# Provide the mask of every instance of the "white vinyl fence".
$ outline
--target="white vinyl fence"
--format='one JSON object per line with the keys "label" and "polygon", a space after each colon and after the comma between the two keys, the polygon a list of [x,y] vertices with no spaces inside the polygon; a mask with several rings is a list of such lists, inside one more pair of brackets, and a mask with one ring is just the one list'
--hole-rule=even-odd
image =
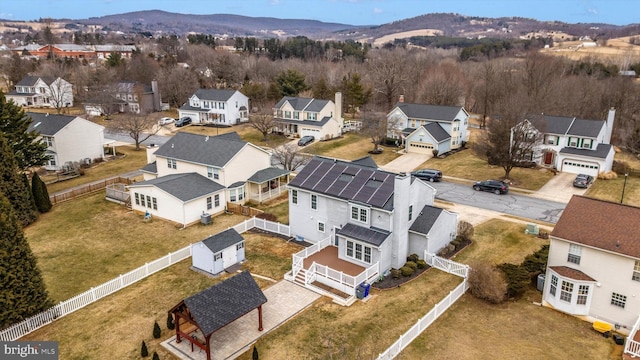
{"label": "white vinyl fence", "polygon": [[[130,285],[154,273],[190,257],[191,253],[191,245],[144,265],[138,268],[60,303],[45,311],[0,331],[0,341],[14,341],[59,318],[82,308],[98,300]],[[257,218],[251,218],[233,227],[239,234],[256,227],[263,230],[283,235],[289,236],[289,226]]]}
{"label": "white vinyl fence", "polygon": [[425,330],[468,290],[469,286],[467,281],[469,266],[436,256],[437,255],[425,252],[425,260],[430,266],[458,276],[463,277],[463,282],[459,285],[437,304],[414,325],[386,350],[378,356],[377,360],[389,360],[393,359]]}

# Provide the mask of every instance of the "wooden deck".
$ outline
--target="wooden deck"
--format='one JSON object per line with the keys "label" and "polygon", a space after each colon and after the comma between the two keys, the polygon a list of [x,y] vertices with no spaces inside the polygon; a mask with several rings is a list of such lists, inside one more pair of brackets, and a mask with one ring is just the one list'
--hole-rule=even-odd
{"label": "wooden deck", "polygon": [[313,262],[327,266],[334,270],[340,271],[351,276],[356,276],[366,270],[366,268],[338,258],[338,248],[334,246],[329,246],[305,259],[303,265],[304,269],[309,269]]}

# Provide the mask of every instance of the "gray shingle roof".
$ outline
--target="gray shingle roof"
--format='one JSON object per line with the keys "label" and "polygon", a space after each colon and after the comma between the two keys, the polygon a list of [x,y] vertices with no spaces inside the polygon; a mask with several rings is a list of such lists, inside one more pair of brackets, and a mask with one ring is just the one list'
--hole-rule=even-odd
{"label": "gray shingle roof", "polygon": [[205,335],[207,336],[255,309],[268,301],[266,297],[248,271],[244,271],[239,274],[217,284],[201,292],[183,300],[188,309],[192,317]]}
{"label": "gray shingle roof", "polygon": [[229,100],[237,90],[213,89],[199,89],[195,91],[195,96],[202,100],[224,101],[225,102]]}
{"label": "gray shingle roof", "polygon": [[440,123],[435,122],[423,126],[424,129],[439,143],[451,138],[450,134],[445,131],[440,124]]}
{"label": "gray shingle roof", "polygon": [[375,207],[389,210],[393,209],[393,196],[396,174],[341,160],[318,157],[316,156],[309,162],[289,184],[290,187],[298,188],[333,197],[369,205]]}
{"label": "gray shingle roof", "polygon": [[225,187],[197,173],[186,173],[182,174],[175,174],[163,176],[155,179],[134,183],[127,187],[132,188],[147,186],[154,186],[166,192],[180,200],[186,202],[211,194],[218,192],[226,188]]}
{"label": "gray shingle roof", "polygon": [[57,79],[54,77],[49,77],[29,76],[25,76],[21,81],[16,84],[16,86],[34,86],[36,83],[38,79],[42,79],[47,85],[49,85]]}
{"label": "gray shingle roof", "polygon": [[573,117],[546,115],[541,114],[539,115],[533,115],[529,116],[530,122],[540,131],[547,134],[566,135],[572,135],[586,137],[596,138],[606,123],[604,120],[593,120],[577,119]]}
{"label": "gray shingle roof", "polygon": [[157,163],[155,160],[154,162],[146,164],[141,170],[141,171],[150,173],[155,174],[157,174]]}
{"label": "gray shingle roof", "polygon": [[155,153],[156,157],[162,157],[175,159],[193,163],[222,168],[248,143],[241,140],[239,136],[235,132],[214,136],[208,136],[193,134],[183,132],[179,132],[163,144]]}
{"label": "gray shingle roof", "polygon": [[31,112],[27,112],[26,115],[30,117],[33,121],[29,124],[28,130],[29,132],[34,131],[39,133],[42,135],[51,136],[55,135],[55,134],[74,120],[77,116],[72,116],[52,114],[39,113]]}
{"label": "gray shingle roof", "polygon": [[366,156],[359,159],[353,160],[352,159],[351,163],[363,166],[370,167],[376,169],[378,168],[378,166],[375,162],[371,156]]}
{"label": "gray shingle roof", "polygon": [[450,122],[456,119],[456,116],[463,108],[459,106],[448,106],[434,105],[420,104],[402,103],[400,102],[395,105],[394,110],[397,106],[405,115],[410,118],[431,120],[446,121]]}
{"label": "gray shingle roof", "polygon": [[322,119],[318,120],[298,120],[290,119],[278,118],[274,118],[274,121],[277,122],[283,123],[300,124],[306,126],[320,126],[320,127],[327,123],[331,118],[329,117],[323,117]]}
{"label": "gray shingle roof", "polygon": [[348,223],[338,231],[337,234],[351,238],[355,240],[361,241],[378,247],[390,236],[390,232],[381,229],[373,228],[369,228],[356,225],[351,223]]}
{"label": "gray shingle roof", "polygon": [[219,252],[231,246],[244,241],[244,239],[237,231],[232,228],[229,229],[224,231],[217,234],[211,236],[203,240],[202,239],[202,243],[214,253]]}
{"label": "gray shingle roof", "polygon": [[560,153],[565,154],[570,154],[601,159],[605,159],[612,149],[612,145],[608,144],[603,144],[601,143],[597,145],[596,150],[583,149],[579,148],[565,147],[560,150]]}
{"label": "gray shingle roof", "polygon": [[443,209],[427,205],[422,209],[412,225],[409,230],[412,231],[423,234],[428,234],[432,227],[435,223],[440,215],[442,213]]}
{"label": "gray shingle roof", "polygon": [[270,167],[258,171],[250,177],[247,181],[260,184],[261,183],[278,178],[281,176],[289,174],[291,172],[288,170],[282,169],[275,167]]}
{"label": "gray shingle roof", "polygon": [[568,135],[573,135],[587,137],[596,138],[602,129],[605,125],[605,121],[599,120],[595,120],[575,119],[573,123],[568,131]]}
{"label": "gray shingle roof", "polygon": [[274,107],[278,109],[282,107],[287,102],[292,106],[294,110],[298,111],[319,112],[331,101],[327,100],[322,100],[309,98],[293,97],[283,97]]}

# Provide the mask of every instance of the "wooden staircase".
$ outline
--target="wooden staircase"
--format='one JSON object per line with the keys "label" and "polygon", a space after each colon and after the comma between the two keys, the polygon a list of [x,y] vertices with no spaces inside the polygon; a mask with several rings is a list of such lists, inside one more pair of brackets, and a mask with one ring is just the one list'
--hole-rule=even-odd
{"label": "wooden staircase", "polygon": [[129,196],[125,201],[124,203],[126,208],[129,210],[132,210],[131,198]]}
{"label": "wooden staircase", "polygon": [[305,279],[306,274],[306,270],[303,268],[299,270],[293,281],[303,286],[306,286]]}

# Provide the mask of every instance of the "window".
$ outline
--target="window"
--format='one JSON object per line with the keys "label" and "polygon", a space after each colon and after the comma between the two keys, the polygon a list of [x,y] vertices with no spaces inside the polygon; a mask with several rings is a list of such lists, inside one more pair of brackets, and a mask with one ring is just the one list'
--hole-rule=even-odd
{"label": "window", "polygon": [[143,195],[140,196],[141,200],[141,205],[142,207],[146,207],[145,198],[145,196]]}
{"label": "window", "polygon": [[220,251],[218,254],[217,252],[214,256],[214,261],[221,260],[222,258],[222,254]]}
{"label": "window", "polygon": [[176,169],[177,167],[176,160],[174,159],[168,158],[167,160],[167,164],[168,168]]}
{"label": "window", "polygon": [[211,197],[207,197],[206,200],[207,206],[207,210],[211,210],[212,208],[212,199]]}
{"label": "window", "polygon": [[412,212],[413,206],[411,205],[410,204],[409,209],[408,220],[411,221],[412,219]]}
{"label": "window", "polygon": [[577,304],[580,305],[586,305],[587,300],[589,291],[589,286],[587,285],[580,285],[578,289]]}
{"label": "window", "polygon": [[139,194],[138,193],[134,193],[135,200],[135,204],[137,205],[141,205],[140,204]]}
{"label": "window", "polygon": [[635,260],[634,267],[632,278],[632,280],[636,281],[640,281],[640,261]]}
{"label": "window", "polygon": [[240,249],[244,248],[244,242],[240,242],[242,243],[238,243],[236,246],[236,250],[240,250]]}
{"label": "window", "polygon": [[48,147],[52,147],[53,145],[53,137],[47,136],[43,136],[42,141],[47,144]]}
{"label": "window", "polygon": [[153,207],[154,210],[157,210],[157,198],[153,197],[152,199]]}
{"label": "window", "polygon": [[291,111],[285,111],[285,118],[290,119],[291,117]]}
{"label": "window", "polygon": [[293,119],[294,119],[298,120],[299,118],[299,112],[297,111],[296,110],[293,114]]}
{"label": "window", "polygon": [[347,240],[346,245],[346,253],[347,257],[353,258],[367,263],[371,263],[372,248],[349,240]]}
{"label": "window", "polygon": [[572,244],[570,244],[568,256],[567,261],[573,263],[580,265],[578,264],[580,264],[582,247],[578,245]]}
{"label": "window", "polygon": [[215,207],[219,207],[220,205],[220,199],[219,194],[215,194],[217,195],[214,195],[214,205]]}
{"label": "window", "polygon": [[562,300],[570,303],[572,295],[573,289],[574,284],[563,280],[562,283],[560,298]]}
{"label": "window", "polygon": [[226,103],[223,102],[219,103],[219,109],[225,109],[225,104]]}
{"label": "window", "polygon": [[368,219],[368,209],[353,205],[352,204],[351,213],[351,219],[354,220],[362,222],[367,223]]}
{"label": "window", "polygon": [[318,231],[322,232],[323,234],[325,231],[325,223],[321,222],[318,222]]}
{"label": "window", "polygon": [[612,293],[611,304],[612,305],[617,306],[623,308],[625,308],[627,296],[620,294],[616,293]]}
{"label": "window", "polygon": [[317,114],[315,113],[307,113],[307,119],[310,120],[317,120]]}
{"label": "window", "polygon": [[147,207],[150,208],[152,207],[152,204],[151,197],[147,195],[146,197],[147,201]]}
{"label": "window", "polygon": [[552,275],[550,289],[549,291],[551,295],[555,297],[556,293],[557,286],[558,282],[558,277],[554,275]]}
{"label": "window", "polygon": [[311,208],[315,210],[317,209],[317,195],[311,195]]}
{"label": "window", "polygon": [[555,145],[555,141],[554,137],[548,137],[547,140],[547,144],[550,145]]}
{"label": "window", "polygon": [[292,200],[292,204],[297,204],[298,202],[298,194],[297,190],[292,190],[291,192]]}

